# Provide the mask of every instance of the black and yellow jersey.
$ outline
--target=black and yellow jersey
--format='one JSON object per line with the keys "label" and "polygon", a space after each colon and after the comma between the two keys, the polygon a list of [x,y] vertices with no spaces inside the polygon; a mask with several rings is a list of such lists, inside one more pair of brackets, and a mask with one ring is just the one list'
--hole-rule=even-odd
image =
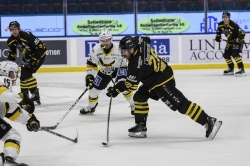
{"label": "black and yellow jersey", "polygon": [[[18,37],[14,37],[12,34],[9,38],[8,37],[7,44],[9,48],[8,56],[7,60],[15,61],[17,57],[17,52],[16,54],[17,48],[23,55],[24,53],[24,59],[28,59],[33,58],[36,60],[40,59],[44,56],[45,56],[47,50],[45,44],[41,40],[36,37],[30,32],[24,31],[20,31],[19,35]],[[39,54],[36,54],[36,50],[37,51],[41,52],[41,50],[44,50],[44,52],[41,56],[40,52]]]}
{"label": "black and yellow jersey", "polygon": [[230,20],[229,23],[230,24],[225,24],[224,21],[221,21],[218,25],[216,33],[216,37],[220,37],[221,39],[221,34],[224,33],[226,38],[228,39],[229,43],[238,38],[239,40],[243,41],[245,36],[245,31],[240,28],[236,23]]}
{"label": "black and yellow jersey", "polygon": [[128,72],[127,76],[126,81],[120,83],[126,85],[120,85],[120,87],[124,90],[135,90],[138,88],[138,84],[141,82],[146,86],[149,91],[154,89],[157,87],[161,86],[169,81],[174,78],[173,72],[171,68],[167,63],[160,59],[156,53],[150,45],[145,41],[139,41],[136,48],[134,53],[129,60],[128,67]]}

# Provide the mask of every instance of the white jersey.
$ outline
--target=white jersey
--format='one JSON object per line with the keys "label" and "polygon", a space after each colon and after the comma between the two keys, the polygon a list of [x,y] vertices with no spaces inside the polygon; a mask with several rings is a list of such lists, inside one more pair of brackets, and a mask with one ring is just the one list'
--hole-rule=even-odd
{"label": "white jersey", "polygon": [[26,111],[20,108],[19,104],[22,100],[22,99],[19,95],[12,91],[12,79],[11,81],[8,77],[2,76],[0,76],[0,116],[1,118],[6,117],[11,120],[14,121],[22,123],[22,124],[26,124],[30,117]]}
{"label": "white jersey", "polygon": [[12,79],[11,81],[8,77],[2,76],[0,76],[0,102],[17,103],[19,103],[22,99],[21,97],[12,91]]}
{"label": "white jersey", "polygon": [[111,75],[114,71],[116,69],[122,67],[127,67],[127,61],[121,56],[121,52],[119,50],[119,44],[114,42],[113,43],[113,47],[108,54],[105,53],[103,48],[101,47],[101,43],[98,44],[94,46],[91,53],[89,58],[87,62],[87,74],[91,74],[94,75],[96,74],[98,70],[97,66],[99,66],[101,72],[107,75]]}

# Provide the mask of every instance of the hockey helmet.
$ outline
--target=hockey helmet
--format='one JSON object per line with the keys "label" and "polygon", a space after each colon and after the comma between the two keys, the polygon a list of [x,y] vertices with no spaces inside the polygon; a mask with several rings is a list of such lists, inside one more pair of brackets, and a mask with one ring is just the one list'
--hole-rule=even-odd
{"label": "hockey helmet", "polygon": [[[11,80],[15,81],[17,79],[19,70],[18,67],[18,66],[15,62],[11,61],[7,61],[7,60],[5,61],[1,61],[0,64],[0,75],[3,76],[9,77]],[[12,76],[9,75],[12,73]]]}
{"label": "hockey helmet", "polygon": [[119,43],[119,47],[121,50],[125,50],[129,49],[134,48],[136,47],[136,43],[134,38],[131,36],[126,36],[122,38]]}
{"label": "hockey helmet", "polygon": [[112,39],[112,35],[110,31],[107,29],[103,30],[101,30],[99,34],[99,38],[100,42],[102,40]]}
{"label": "hockey helmet", "polygon": [[222,16],[226,16],[230,17],[231,14],[227,11],[224,11],[222,15]]}
{"label": "hockey helmet", "polygon": [[20,25],[19,22],[15,21],[13,21],[9,23],[9,28],[11,29],[12,28],[16,28],[20,29]]}

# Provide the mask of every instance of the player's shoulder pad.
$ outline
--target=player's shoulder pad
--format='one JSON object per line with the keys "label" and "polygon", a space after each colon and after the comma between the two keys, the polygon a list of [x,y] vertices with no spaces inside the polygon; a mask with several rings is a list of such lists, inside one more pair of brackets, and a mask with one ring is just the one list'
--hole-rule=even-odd
{"label": "player's shoulder pad", "polygon": [[224,21],[222,21],[217,24],[219,25],[224,25]]}
{"label": "player's shoulder pad", "polygon": [[117,42],[111,42],[113,43],[113,47],[116,49],[119,49],[119,43]]}
{"label": "player's shoulder pad", "polygon": [[101,49],[101,43],[96,44],[93,48],[92,47],[91,53],[96,53],[100,51]]}
{"label": "player's shoulder pad", "polygon": [[13,40],[15,40],[13,36],[12,35],[8,38],[7,43],[7,45],[11,44]]}
{"label": "player's shoulder pad", "polygon": [[35,37],[31,32],[27,31],[20,31],[20,37],[25,38],[30,38]]}

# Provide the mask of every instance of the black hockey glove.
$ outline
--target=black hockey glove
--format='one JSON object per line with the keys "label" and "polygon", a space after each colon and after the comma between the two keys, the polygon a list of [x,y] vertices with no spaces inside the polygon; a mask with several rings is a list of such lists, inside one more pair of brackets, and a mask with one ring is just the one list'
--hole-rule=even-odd
{"label": "black hockey glove", "polygon": [[244,43],[244,39],[240,39],[238,38],[234,41],[238,44]]}
{"label": "black hockey glove", "polygon": [[117,97],[120,92],[121,91],[117,88],[116,87],[116,86],[112,87],[109,87],[107,90],[106,96],[107,95],[109,97],[113,97],[113,98]]}
{"label": "black hockey glove", "polygon": [[[35,74],[36,68],[36,67],[38,60],[34,58],[31,58],[29,62],[29,68],[33,74],[34,72]],[[28,55],[30,56],[34,56],[34,54],[30,54],[32,55]]]}
{"label": "black hockey glove", "polygon": [[87,74],[85,78],[86,86],[87,87],[89,87],[89,89],[92,89],[93,87],[94,76],[89,74],[88,75]]}
{"label": "black hockey glove", "polygon": [[220,42],[221,42],[221,37],[219,36],[218,35],[215,39],[215,41]]}
{"label": "black hockey glove", "polygon": [[26,110],[28,113],[32,114],[34,112],[35,108],[35,106],[32,100],[28,98],[28,96],[24,93],[20,92],[22,93],[17,94],[23,99],[19,104],[20,105],[22,109]]}
{"label": "black hockey glove", "polygon": [[40,128],[40,124],[39,119],[38,121],[34,114],[29,114],[31,117],[28,121],[26,125],[28,130],[28,131],[32,131],[37,132]]}

